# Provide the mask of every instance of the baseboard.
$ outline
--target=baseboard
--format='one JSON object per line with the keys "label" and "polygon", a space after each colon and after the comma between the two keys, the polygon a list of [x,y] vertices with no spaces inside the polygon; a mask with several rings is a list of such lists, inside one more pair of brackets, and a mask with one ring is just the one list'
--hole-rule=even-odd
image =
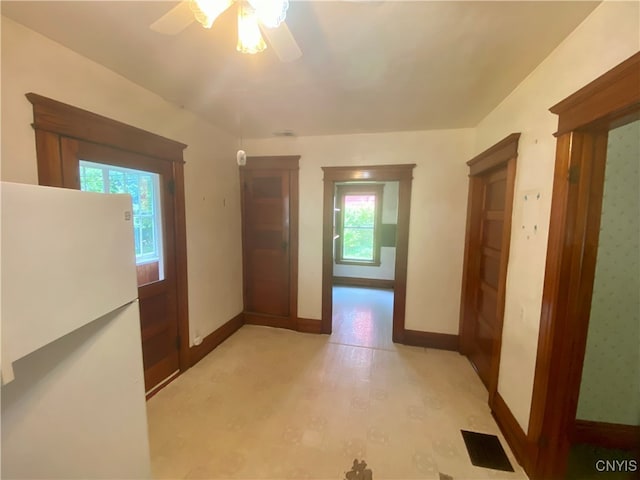
{"label": "baseboard", "polygon": [[531,457],[527,436],[515,418],[502,397],[497,391],[494,397],[493,405],[490,405],[492,414],[505,438],[509,446],[513,452],[519,464],[522,465],[528,475],[532,478],[533,460]]}
{"label": "baseboard", "polygon": [[346,286],[363,287],[370,288],[393,289],[395,286],[395,280],[374,279],[364,278],[348,277],[344,277],[334,276],[332,279],[332,284],[335,285]]}
{"label": "baseboard", "polygon": [[161,390],[180,376],[182,373],[181,371],[177,371],[166,379],[161,382],[149,391],[145,393],[146,400],[148,400],[157,394]]}
{"label": "baseboard", "polygon": [[256,325],[287,329],[307,333],[321,334],[321,321],[319,320],[298,317],[294,319],[287,317],[282,317],[252,312],[244,312],[244,323],[250,325]]}
{"label": "baseboard", "polygon": [[224,341],[244,325],[244,314],[241,312],[210,334],[204,338],[202,343],[197,346],[192,346],[189,351],[190,366],[193,366]]}
{"label": "baseboard", "polygon": [[617,424],[576,419],[571,434],[572,443],[579,443],[595,445],[607,448],[626,450],[632,450],[637,449],[640,444],[640,426]]}
{"label": "baseboard", "polygon": [[297,320],[297,329],[299,332],[319,334],[321,333],[321,320],[310,319],[306,318],[300,318],[300,316]]}
{"label": "baseboard", "polygon": [[457,335],[409,330],[404,330],[402,338],[402,343],[409,345],[446,350],[457,351],[459,350],[459,336]]}
{"label": "baseboard", "polygon": [[297,318],[283,317],[273,315],[250,312],[244,312],[244,318],[245,324],[253,325],[266,326],[278,328],[283,328],[293,330],[297,330]]}

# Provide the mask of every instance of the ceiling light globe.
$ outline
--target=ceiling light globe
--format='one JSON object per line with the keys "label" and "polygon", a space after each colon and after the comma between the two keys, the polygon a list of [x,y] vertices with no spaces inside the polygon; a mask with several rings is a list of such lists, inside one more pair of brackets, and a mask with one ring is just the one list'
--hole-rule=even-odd
{"label": "ceiling light globe", "polygon": [[289,0],[248,0],[250,5],[254,8],[259,21],[267,28],[276,28],[285,20],[287,11],[289,6]]}

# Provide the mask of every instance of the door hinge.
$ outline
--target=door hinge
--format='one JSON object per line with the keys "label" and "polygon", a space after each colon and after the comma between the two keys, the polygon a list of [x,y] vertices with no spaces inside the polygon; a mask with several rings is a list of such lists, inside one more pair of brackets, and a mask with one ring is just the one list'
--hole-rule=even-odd
{"label": "door hinge", "polygon": [[167,183],[167,189],[169,193],[173,195],[175,192],[175,181],[174,179],[170,179]]}
{"label": "door hinge", "polygon": [[180,335],[177,335],[176,338],[176,349],[179,350],[180,350],[181,343],[181,339]]}
{"label": "door hinge", "polygon": [[576,184],[579,182],[580,176],[580,169],[579,165],[573,165],[569,167],[568,173],[568,177],[567,177],[570,184]]}

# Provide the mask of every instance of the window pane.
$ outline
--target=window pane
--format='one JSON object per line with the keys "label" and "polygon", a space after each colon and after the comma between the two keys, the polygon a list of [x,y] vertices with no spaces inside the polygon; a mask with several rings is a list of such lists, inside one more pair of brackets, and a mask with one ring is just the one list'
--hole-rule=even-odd
{"label": "window pane", "polygon": [[140,232],[139,223],[137,226],[135,220],[135,216],[134,218],[134,239],[135,247],[136,261],[138,264],[138,259],[142,253],[141,248],[141,243]]}
{"label": "window pane", "polygon": [[366,227],[373,228],[375,220],[375,195],[345,195],[344,200],[345,207],[344,218],[344,223],[345,227]]}
{"label": "window pane", "polygon": [[124,172],[120,171],[109,170],[109,193],[126,193],[125,174]]}
{"label": "window pane", "polygon": [[141,234],[141,246],[143,255],[156,255],[155,246],[155,239],[154,230],[151,218],[145,218],[142,223]]}
{"label": "window pane", "polygon": [[141,175],[139,179],[139,208],[140,206],[139,214],[153,214],[153,189],[151,177],[147,175]]}
{"label": "window pane", "polygon": [[348,260],[373,261],[374,245],[374,232],[372,228],[360,228],[344,227],[343,250],[343,259]]}
{"label": "window pane", "polygon": [[362,261],[374,261],[374,230],[376,207],[376,196],[371,194],[346,194],[344,197],[344,208],[342,250],[342,257],[345,260]]}
{"label": "window pane", "polygon": [[126,191],[131,195],[134,215],[139,213],[139,175],[127,172],[126,179]]}
{"label": "window pane", "polygon": [[98,168],[94,168],[85,166],[80,166],[80,180],[82,185],[81,189],[85,191],[95,192],[100,193],[104,193],[104,185],[103,170]]}
{"label": "window pane", "polygon": [[82,190],[103,193],[127,193],[131,195],[133,214],[133,225],[136,260],[138,267],[138,279],[140,285],[164,279],[160,198],[159,187],[160,175],[153,173],[80,160],[80,181]]}

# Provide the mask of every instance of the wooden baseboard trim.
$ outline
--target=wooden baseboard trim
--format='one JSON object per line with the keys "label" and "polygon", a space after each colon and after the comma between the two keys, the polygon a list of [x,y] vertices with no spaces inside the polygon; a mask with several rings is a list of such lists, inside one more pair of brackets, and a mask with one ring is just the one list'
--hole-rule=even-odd
{"label": "wooden baseboard trim", "polygon": [[509,446],[513,452],[519,464],[522,465],[528,475],[533,479],[532,472],[534,464],[533,459],[531,458],[527,436],[513,415],[503,398],[496,392],[494,398],[493,405],[490,405],[492,414],[505,438]]}
{"label": "wooden baseboard trim", "polygon": [[402,343],[408,345],[430,348],[454,351],[459,351],[459,336],[457,335],[409,330],[405,329],[402,336]]}
{"label": "wooden baseboard trim", "polygon": [[636,450],[640,444],[640,426],[617,424],[576,419],[571,434],[572,443],[579,443],[595,445],[607,448],[626,450]]}
{"label": "wooden baseboard trim", "polygon": [[297,329],[299,332],[319,334],[321,333],[321,321],[316,319],[300,318],[300,316],[297,320]]}
{"label": "wooden baseboard trim", "polygon": [[370,288],[393,289],[395,286],[395,280],[374,279],[364,278],[349,277],[345,277],[333,276],[332,281],[333,285],[347,286],[362,287]]}
{"label": "wooden baseboard trim", "polygon": [[183,373],[180,371],[176,371],[176,372],[164,380],[154,387],[149,391],[145,393],[145,399],[148,400],[157,394],[161,390],[180,376]]}
{"label": "wooden baseboard trim", "polygon": [[204,338],[202,343],[197,346],[192,346],[189,351],[190,366],[193,366],[224,341],[244,325],[244,314],[241,312],[210,334]]}
{"label": "wooden baseboard trim", "polygon": [[282,328],[293,330],[297,330],[297,318],[283,317],[252,312],[244,312],[244,320],[245,324]]}
{"label": "wooden baseboard trim", "polygon": [[321,334],[321,320],[298,317],[292,320],[291,318],[285,317],[281,317],[251,312],[244,312],[244,323],[250,325],[256,325],[277,328],[282,328],[305,333]]}

